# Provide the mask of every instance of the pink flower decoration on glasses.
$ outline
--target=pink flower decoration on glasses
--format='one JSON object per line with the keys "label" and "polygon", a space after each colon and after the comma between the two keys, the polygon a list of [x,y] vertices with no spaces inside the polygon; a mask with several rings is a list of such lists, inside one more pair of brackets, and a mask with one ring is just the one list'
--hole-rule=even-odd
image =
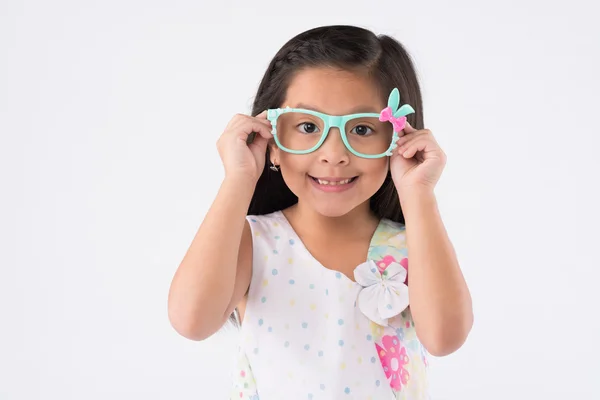
{"label": "pink flower decoration on glasses", "polygon": [[396,118],[393,115],[391,107],[388,106],[381,111],[379,118],[380,121],[384,122],[388,121],[392,123],[395,132],[400,132],[405,127],[407,118],[404,116]]}

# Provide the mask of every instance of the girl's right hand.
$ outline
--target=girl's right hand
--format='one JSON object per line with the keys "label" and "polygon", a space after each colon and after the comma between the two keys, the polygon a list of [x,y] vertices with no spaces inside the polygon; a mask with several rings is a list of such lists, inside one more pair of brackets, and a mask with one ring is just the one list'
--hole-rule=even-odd
{"label": "girl's right hand", "polygon": [[[266,150],[268,142],[272,137],[271,131],[272,129],[271,124],[266,118],[267,112],[266,110],[254,117],[241,114],[235,115],[229,122],[221,136],[217,142],[217,148],[225,169],[225,174],[227,178],[235,178],[250,179],[256,182],[262,173],[264,167]],[[249,136],[254,132],[257,132],[252,142],[248,143]]]}

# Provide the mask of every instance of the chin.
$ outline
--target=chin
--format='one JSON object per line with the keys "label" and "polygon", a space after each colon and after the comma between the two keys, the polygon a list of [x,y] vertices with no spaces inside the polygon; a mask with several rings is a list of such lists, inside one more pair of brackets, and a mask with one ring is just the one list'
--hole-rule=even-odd
{"label": "chin", "polygon": [[311,203],[311,208],[321,215],[325,217],[334,218],[342,217],[350,213],[360,205],[358,204],[343,204],[346,202],[334,201],[329,201],[325,202],[321,201],[315,201]]}
{"label": "chin", "polygon": [[328,205],[322,205],[314,207],[315,211],[316,211],[321,215],[326,217],[333,218],[341,217],[348,214],[352,209],[352,208],[341,207],[336,204],[332,204]]}

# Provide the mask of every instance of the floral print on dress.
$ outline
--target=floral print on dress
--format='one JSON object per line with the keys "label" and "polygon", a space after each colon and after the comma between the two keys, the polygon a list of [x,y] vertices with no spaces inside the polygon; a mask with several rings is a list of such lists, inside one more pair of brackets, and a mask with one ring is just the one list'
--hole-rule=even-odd
{"label": "floral print on dress", "polygon": [[[387,321],[387,326],[380,325],[370,319],[370,328],[381,365],[397,400],[420,398],[420,394],[425,393],[427,385],[427,352],[416,336],[410,305],[400,313]],[[398,230],[396,226],[390,223],[377,230],[372,240],[369,252],[369,260],[373,260],[377,266],[378,272],[383,275],[389,266],[400,264],[407,272],[405,282],[408,286],[408,259],[405,229]]]}
{"label": "floral print on dress", "polygon": [[408,280],[408,256],[404,224],[382,219],[370,242],[366,265],[359,271],[370,285],[386,285],[390,292],[386,294],[372,288],[371,293],[381,295],[371,305],[368,314],[379,315],[378,324],[361,311],[359,296],[365,286],[335,270],[327,269],[312,257],[280,211],[272,214],[248,217],[253,236],[253,271],[244,320],[240,327],[240,349],[236,366],[233,372],[234,384],[229,400],[264,400],[299,399],[320,400],[347,398],[411,400],[428,400],[427,354],[417,337],[409,303],[405,305]]}
{"label": "floral print on dress", "polygon": [[395,336],[387,335],[383,337],[382,342],[383,347],[378,344],[375,344],[378,354],[386,375],[392,388],[397,391],[401,390],[402,386],[407,384],[409,379],[409,373],[405,367],[409,362],[409,359],[405,347],[401,345],[400,340]]}

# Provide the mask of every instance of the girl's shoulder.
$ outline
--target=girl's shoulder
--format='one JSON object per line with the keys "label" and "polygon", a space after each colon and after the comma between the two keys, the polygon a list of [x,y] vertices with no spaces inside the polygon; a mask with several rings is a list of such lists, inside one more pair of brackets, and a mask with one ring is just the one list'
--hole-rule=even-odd
{"label": "girl's shoulder", "polygon": [[400,222],[393,221],[389,219],[385,218],[384,218],[380,220],[380,224],[383,230],[385,230],[389,232],[400,232],[405,231],[405,224]]}
{"label": "girl's shoulder", "polygon": [[283,215],[280,210],[266,214],[258,215],[247,215],[246,219],[250,226],[252,231],[258,232],[267,231],[278,230],[285,226],[283,218]]}
{"label": "girl's shoulder", "polygon": [[379,225],[374,234],[372,241],[374,245],[387,245],[404,247],[406,244],[406,228],[404,223],[397,222],[387,219],[382,219],[379,224]]}
{"label": "girl's shoulder", "polygon": [[281,211],[277,211],[266,214],[258,215],[247,215],[246,220],[250,227],[254,244],[265,243],[271,245],[283,237],[283,238],[292,237],[294,233],[292,228],[288,225],[286,220]]}
{"label": "girl's shoulder", "polygon": [[369,248],[369,259],[379,262],[387,262],[404,260],[401,264],[406,263],[406,259],[408,255],[406,236],[406,229],[405,224],[386,219],[382,219],[372,238]]}
{"label": "girl's shoulder", "polygon": [[247,215],[246,218],[249,222],[256,223],[261,223],[277,221],[281,219],[282,213],[281,211],[276,211],[269,213],[260,215],[252,214]]}

